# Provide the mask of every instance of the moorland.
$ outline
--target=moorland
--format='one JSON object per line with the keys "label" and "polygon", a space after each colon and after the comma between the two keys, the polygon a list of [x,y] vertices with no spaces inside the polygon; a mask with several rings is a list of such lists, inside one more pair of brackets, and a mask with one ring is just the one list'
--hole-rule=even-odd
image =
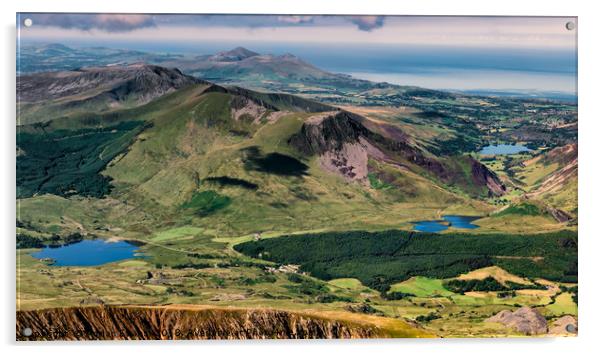
{"label": "moorland", "polygon": [[[297,330],[310,336],[474,336],[573,335],[558,324],[577,317],[577,222],[577,104],[560,100],[473,95],[367,81],[324,71],[293,55],[263,55],[241,47],[211,55],[188,56],[98,48],[74,48],[53,44],[22,48],[17,85],[17,310],[21,320],[50,321],[74,317],[69,313],[99,306],[116,309],[109,316],[144,319],[137,309],[169,306],[179,311],[235,308],[252,317],[254,311],[309,316],[312,322],[321,313],[342,322]],[[128,241],[137,247],[131,257],[94,266],[59,266],[54,259],[33,257],[42,248],[67,247],[83,240]],[[536,330],[489,319],[505,310],[515,311],[521,307],[537,313],[545,328]],[[425,220],[447,226],[438,233],[416,231],[416,223]],[[469,216],[475,228],[462,228],[444,220],[444,216]],[[501,144],[525,147],[514,153],[481,153]],[[288,332],[264,334],[269,337],[295,337]],[[142,332],[129,337],[148,338]],[[332,331],[342,324],[351,328]],[[241,331],[231,337],[245,338]]]}

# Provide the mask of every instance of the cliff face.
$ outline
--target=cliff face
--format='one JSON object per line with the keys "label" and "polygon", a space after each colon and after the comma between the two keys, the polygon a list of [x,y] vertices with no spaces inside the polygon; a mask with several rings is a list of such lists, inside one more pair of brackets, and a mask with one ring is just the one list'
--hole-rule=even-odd
{"label": "cliff face", "polygon": [[293,135],[289,140],[289,144],[306,155],[320,155],[320,163],[323,168],[329,171],[335,172],[350,180],[365,180],[367,176],[367,169],[368,158],[388,162],[405,161],[409,164],[417,166],[447,185],[471,185],[485,188],[489,195],[501,195],[505,193],[505,187],[496,175],[485,166],[471,157],[454,157],[452,159],[464,160],[470,171],[470,176],[464,176],[461,169],[455,164],[435,156],[412,144],[410,138],[400,129],[390,124],[375,124],[367,119],[352,113],[343,111],[313,116],[304,123],[299,132]]}
{"label": "cliff face", "polygon": [[340,112],[335,114],[319,115],[311,118],[304,124],[299,132],[291,137],[289,143],[303,153],[309,155],[317,154],[320,155],[330,151],[341,150],[345,143],[355,143],[359,141],[360,136],[368,135],[369,131],[351,114],[346,112]]}
{"label": "cliff face", "polygon": [[504,194],[506,190],[505,186],[500,180],[496,174],[491,171],[485,166],[477,161],[471,158],[472,170],[472,177],[475,184],[480,185],[486,185],[489,190],[489,194],[492,195],[499,196]]}
{"label": "cliff face", "polygon": [[[249,309],[207,308],[195,309],[164,307],[107,306],[46,309],[30,311],[18,311],[16,324],[17,340],[153,340],[176,339],[290,339],[355,338],[388,337],[388,335],[373,325],[356,323],[349,321],[337,320],[301,313],[273,310]],[[23,335],[25,328],[30,328],[33,333],[30,337]]]}

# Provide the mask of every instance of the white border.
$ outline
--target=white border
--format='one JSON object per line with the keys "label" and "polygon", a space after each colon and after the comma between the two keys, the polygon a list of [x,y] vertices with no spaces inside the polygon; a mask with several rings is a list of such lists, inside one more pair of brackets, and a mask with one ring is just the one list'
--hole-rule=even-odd
{"label": "white border", "polygon": [[[2,126],[2,189],[2,232],[5,272],[1,294],[5,311],[0,329],[4,349],[27,353],[31,352],[90,353],[105,353],[110,350],[133,351],[140,345],[146,354],[168,351],[187,352],[259,353],[283,351],[289,354],[311,351],[337,351],[342,349],[349,353],[390,352],[423,352],[444,351],[450,354],[485,350],[489,353],[574,353],[598,351],[601,314],[600,256],[602,236],[599,231],[599,204],[602,199],[598,182],[601,175],[602,114],[600,109],[602,80],[599,67],[602,62],[599,42],[602,13],[596,10],[596,2],[575,0],[530,2],[524,0],[484,1],[454,0],[415,0],[396,3],[392,0],[216,0],[206,1],[180,0],[158,1],[145,0],[97,1],[69,0],[4,0],[1,4],[3,43],[1,54],[3,78],[0,88],[4,116],[0,118]],[[580,158],[579,191],[580,221],[579,338],[547,340],[515,339],[374,340],[350,341],[271,341],[127,343],[50,343],[46,345],[14,343],[15,267],[14,237],[15,217],[15,29],[15,12],[46,12],[93,12],[214,13],[355,14],[444,15],[494,15],[579,16],[579,138]]]}

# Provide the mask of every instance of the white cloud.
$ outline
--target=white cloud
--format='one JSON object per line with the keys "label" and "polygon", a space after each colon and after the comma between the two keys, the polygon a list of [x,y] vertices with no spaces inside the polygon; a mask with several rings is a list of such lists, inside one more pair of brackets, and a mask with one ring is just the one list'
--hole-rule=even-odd
{"label": "white cloud", "polygon": [[[515,18],[459,17],[385,17],[386,25],[374,31],[362,30],[340,21],[335,25],[323,25],[324,18],[318,23],[299,26],[262,27],[251,27],[217,26],[205,27],[196,25],[180,26],[159,25],[154,27],[147,26],[126,32],[108,32],[104,30],[94,29],[82,31],[76,27],[64,28],[37,26],[21,29],[21,35],[25,38],[48,40],[76,39],[131,40],[185,42],[217,42],[221,41],[238,42],[285,42],[308,43],[350,43],[450,46],[467,47],[574,48],[576,44],[576,30],[568,31],[565,27],[566,22],[575,19],[569,18]],[[309,21],[309,19],[295,18],[288,16],[286,21]],[[377,20],[362,19],[366,23],[378,24]],[[101,18],[97,23],[103,23]]]}
{"label": "white cloud", "polygon": [[314,16],[302,16],[292,15],[290,16],[278,16],[277,19],[280,22],[292,24],[312,23],[314,20]]}
{"label": "white cloud", "polygon": [[31,18],[36,26],[45,26],[69,29],[76,29],[84,31],[95,30],[99,30],[109,32],[126,32],[141,28],[154,27],[155,23],[152,15],[136,14],[32,14],[26,16]]}

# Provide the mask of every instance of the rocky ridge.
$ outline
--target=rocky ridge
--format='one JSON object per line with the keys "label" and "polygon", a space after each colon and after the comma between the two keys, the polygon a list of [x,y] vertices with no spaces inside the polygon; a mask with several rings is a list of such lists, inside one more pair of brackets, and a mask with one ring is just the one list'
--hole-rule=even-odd
{"label": "rocky ridge", "polygon": [[[388,337],[386,332],[374,325],[345,320],[333,319],[306,313],[264,309],[245,309],[219,308],[202,306],[196,307],[184,305],[180,307],[168,306],[98,306],[61,308],[27,311],[18,311],[16,324],[17,340],[112,340],[117,339],[140,340],[189,339],[278,339],[361,338]],[[32,335],[28,336],[24,335],[26,327],[31,329]]]}

